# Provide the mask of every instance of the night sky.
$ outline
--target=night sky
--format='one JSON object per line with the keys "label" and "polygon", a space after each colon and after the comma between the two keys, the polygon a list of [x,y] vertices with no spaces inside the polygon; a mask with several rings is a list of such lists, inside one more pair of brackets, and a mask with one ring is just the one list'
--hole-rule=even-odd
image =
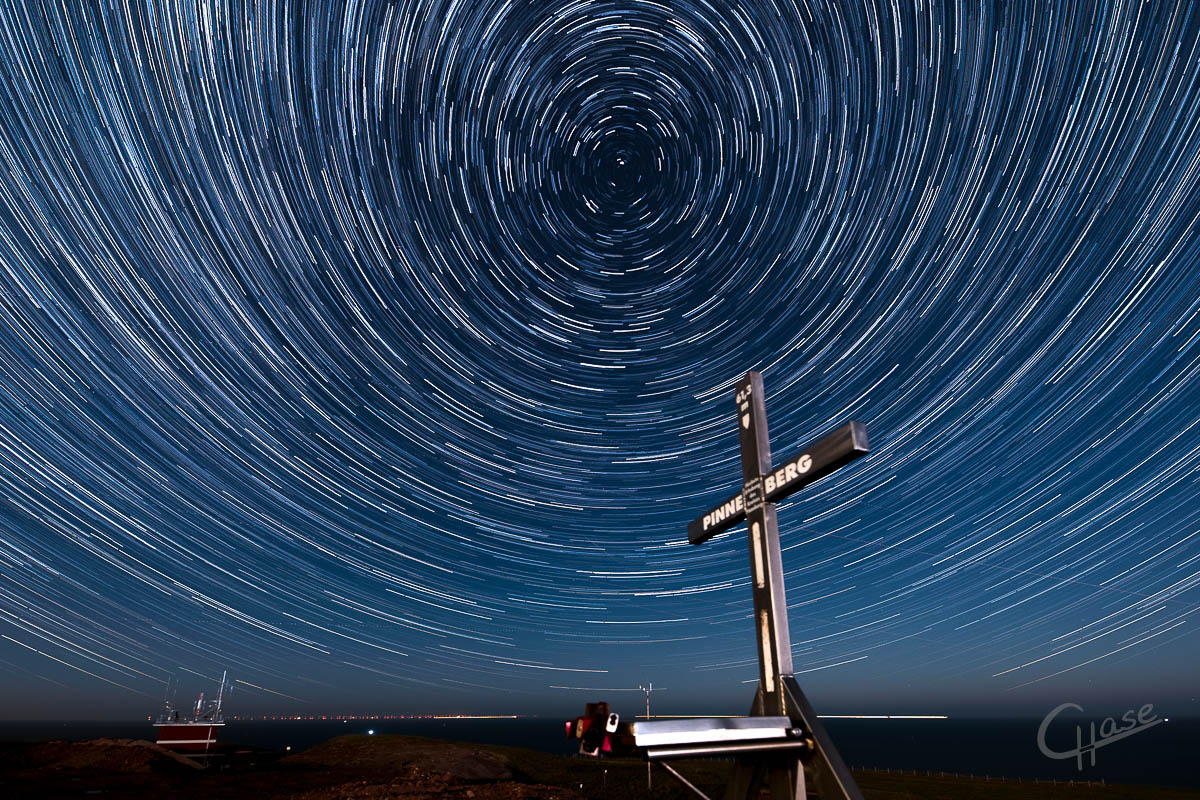
{"label": "night sky", "polygon": [[170,676],[212,692],[223,669],[236,681],[228,713],[438,712],[577,713],[585,700],[608,698],[632,713],[641,696],[600,691],[654,682],[656,711],[743,713],[757,677],[745,528],[691,547],[685,525],[740,486],[733,384],[751,368],[763,372],[775,461],[851,418],[868,426],[872,453],[779,505],[796,673],[821,713],[1041,713],[1072,700],[1103,717],[1151,702],[1162,715],[1198,714],[1200,547],[1200,16],[1188,3],[1002,4],[1005,12],[802,2],[303,2],[7,2],[0,10],[0,717],[143,717],[157,710]]}

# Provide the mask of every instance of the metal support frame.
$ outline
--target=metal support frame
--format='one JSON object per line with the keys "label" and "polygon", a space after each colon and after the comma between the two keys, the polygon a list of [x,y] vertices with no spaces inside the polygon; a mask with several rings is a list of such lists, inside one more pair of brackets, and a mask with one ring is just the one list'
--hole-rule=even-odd
{"label": "metal support frame", "polygon": [[706,794],[689,781],[676,770],[664,761],[648,762],[649,763],[655,763],[666,771],[687,788],[703,800],[712,800]]}

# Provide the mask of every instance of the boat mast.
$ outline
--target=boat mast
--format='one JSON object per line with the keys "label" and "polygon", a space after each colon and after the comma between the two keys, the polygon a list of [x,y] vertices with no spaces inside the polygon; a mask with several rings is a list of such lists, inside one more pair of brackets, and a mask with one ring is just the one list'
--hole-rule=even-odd
{"label": "boat mast", "polygon": [[171,686],[174,679],[174,675],[172,672],[169,676],[164,693],[164,700],[163,704],[165,714],[169,714],[173,709],[173,705],[171,693]]}
{"label": "boat mast", "polygon": [[217,720],[221,718],[221,710],[223,698],[223,692],[226,682],[227,670],[223,671],[223,672],[217,701],[214,716]]}

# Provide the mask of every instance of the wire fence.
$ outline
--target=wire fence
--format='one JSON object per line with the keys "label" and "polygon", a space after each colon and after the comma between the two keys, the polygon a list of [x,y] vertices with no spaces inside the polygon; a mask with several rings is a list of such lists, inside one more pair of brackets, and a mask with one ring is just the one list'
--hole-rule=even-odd
{"label": "wire fence", "polygon": [[1013,783],[1040,784],[1064,786],[1093,787],[1106,787],[1107,783],[1103,778],[1098,780],[1057,779],[1053,778],[1028,778],[997,776],[987,774],[965,773],[931,770],[901,769],[858,766],[850,766],[855,771],[877,773],[882,774],[887,773],[903,775],[954,778]]}

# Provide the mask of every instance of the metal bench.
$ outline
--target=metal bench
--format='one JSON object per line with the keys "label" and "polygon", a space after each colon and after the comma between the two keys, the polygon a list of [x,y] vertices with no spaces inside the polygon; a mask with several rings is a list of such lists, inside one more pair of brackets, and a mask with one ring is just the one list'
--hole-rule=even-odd
{"label": "metal bench", "polygon": [[813,745],[803,730],[795,727],[789,718],[784,716],[766,717],[738,717],[698,718],[631,723],[630,730],[636,746],[649,761],[695,757],[717,757],[752,752],[789,751],[804,751]]}
{"label": "metal bench", "polygon": [[784,754],[797,758],[813,749],[813,739],[786,716],[751,716],[740,717],[696,718],[632,723],[628,730],[638,751],[650,762],[656,763],[700,797],[709,800],[706,795],[665,762],[669,759],[735,757],[742,760]]}

